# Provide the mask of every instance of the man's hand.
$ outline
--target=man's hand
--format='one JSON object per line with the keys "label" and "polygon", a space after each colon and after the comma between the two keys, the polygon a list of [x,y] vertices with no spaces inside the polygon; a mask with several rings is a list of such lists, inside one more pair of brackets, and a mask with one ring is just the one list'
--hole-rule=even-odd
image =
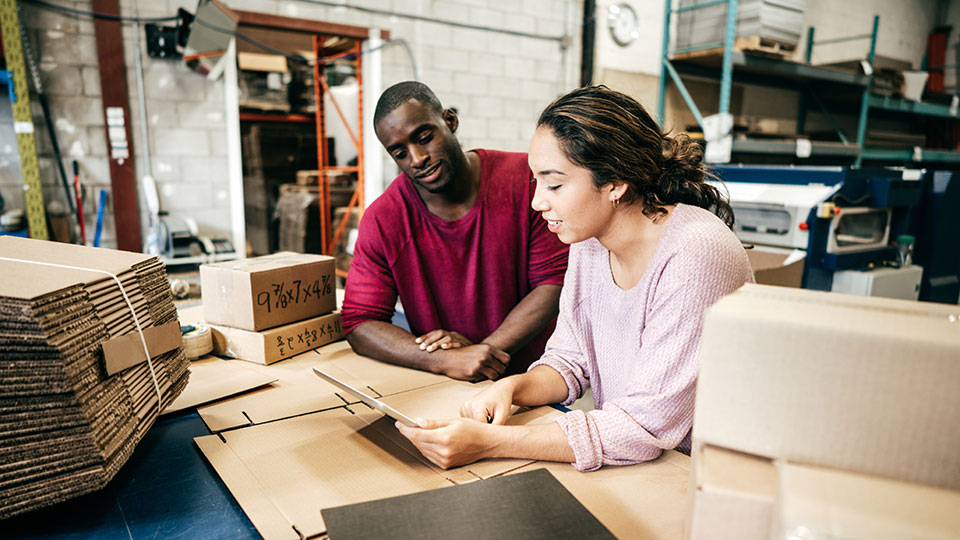
{"label": "man's hand", "polygon": [[425,457],[443,469],[468,464],[489,456],[490,450],[495,444],[495,430],[505,428],[495,427],[469,419],[447,420],[429,420],[417,419],[419,427],[413,428],[404,425],[399,422],[395,424],[400,433],[410,440]]}
{"label": "man's hand", "polygon": [[469,346],[473,344],[469,339],[457,332],[437,329],[416,338],[415,342],[419,345],[419,349],[429,352],[439,349],[443,350],[459,348]]}
{"label": "man's hand", "polygon": [[504,424],[512,413],[513,398],[517,376],[512,376],[498,381],[461,405],[459,413],[461,417],[494,424]]}
{"label": "man's hand", "polygon": [[510,360],[510,355],[496,347],[485,343],[481,343],[445,351],[439,372],[455,379],[471,381],[478,381],[487,379],[496,380],[504,373]]}

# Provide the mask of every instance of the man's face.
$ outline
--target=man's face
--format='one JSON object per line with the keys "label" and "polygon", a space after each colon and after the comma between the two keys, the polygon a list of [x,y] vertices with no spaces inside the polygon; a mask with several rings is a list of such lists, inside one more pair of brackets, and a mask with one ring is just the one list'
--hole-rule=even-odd
{"label": "man's face", "polygon": [[457,126],[456,114],[448,110],[439,114],[412,98],[376,123],[375,130],[381,143],[404,174],[416,184],[431,193],[439,193],[449,186],[463,166],[463,154],[454,132]]}

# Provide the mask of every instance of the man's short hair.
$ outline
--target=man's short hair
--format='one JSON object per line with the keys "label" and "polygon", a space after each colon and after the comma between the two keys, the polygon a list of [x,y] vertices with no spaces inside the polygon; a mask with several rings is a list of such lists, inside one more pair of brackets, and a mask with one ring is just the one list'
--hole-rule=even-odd
{"label": "man's short hair", "polygon": [[374,125],[410,99],[414,99],[438,114],[442,114],[443,109],[439,100],[430,88],[424,84],[416,81],[405,81],[394,85],[385,90],[378,100],[374,116]]}

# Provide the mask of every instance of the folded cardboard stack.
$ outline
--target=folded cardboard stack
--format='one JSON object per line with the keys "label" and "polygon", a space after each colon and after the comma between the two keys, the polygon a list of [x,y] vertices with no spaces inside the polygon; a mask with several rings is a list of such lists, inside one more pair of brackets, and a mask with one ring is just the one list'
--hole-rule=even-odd
{"label": "folded cardboard stack", "polygon": [[[741,0],[738,5],[736,32],[736,38],[757,37],[785,45],[793,46],[797,44],[804,27],[805,0]],[[702,46],[722,42],[725,34],[727,10],[727,4],[720,4],[679,12],[677,22],[677,48]],[[700,0],[681,0],[678,7],[687,8],[704,2]]]}
{"label": "folded cardboard stack", "polygon": [[[163,264],[154,256],[10,237],[0,237],[0,351],[0,519],[102,488],[121,467],[157,416],[186,386],[188,363],[180,346],[179,326]],[[152,361],[146,362],[139,322]]]}
{"label": "folded cardboard stack", "polygon": [[697,538],[829,537],[834,538],[955,538],[960,525],[960,452],[960,394],[955,390],[960,377],[960,307],[955,306],[756,285],[748,285],[709,308],[705,320],[694,424],[688,537]]}
{"label": "folded cardboard stack", "polygon": [[336,308],[334,284],[334,259],[329,256],[282,252],[276,254],[242,260],[200,266],[204,318],[213,330],[214,353],[267,365],[318,347],[342,338],[340,315]]}

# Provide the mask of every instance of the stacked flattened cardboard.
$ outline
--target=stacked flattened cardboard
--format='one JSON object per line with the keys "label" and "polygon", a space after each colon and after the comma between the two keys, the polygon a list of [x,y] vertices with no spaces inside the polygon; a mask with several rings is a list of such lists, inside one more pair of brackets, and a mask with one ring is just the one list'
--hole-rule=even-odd
{"label": "stacked flattened cardboard", "polygon": [[[741,0],[738,5],[736,38],[755,37],[785,45],[796,46],[804,26],[805,0]],[[678,14],[677,30],[677,47],[682,48],[706,45],[723,41],[726,27],[727,4],[719,4],[682,12]],[[702,3],[702,0],[681,0],[678,7],[688,7]]]}
{"label": "stacked flattened cardboard", "polygon": [[334,259],[329,256],[283,252],[272,255],[200,266],[204,318],[213,328],[213,346],[216,354],[268,365],[342,338],[340,315],[336,308],[334,276]]}
{"label": "stacked flattened cardboard", "polygon": [[748,284],[709,309],[705,318],[693,437],[689,538],[870,538],[956,538],[960,527],[960,429],[960,394],[956,389],[960,376],[960,306],[937,304]]}
{"label": "stacked flattened cardboard", "polygon": [[[157,257],[10,237],[0,238],[0,346],[0,519],[102,488],[124,463],[159,413],[187,384],[187,362],[179,343],[179,327],[164,267]],[[134,321],[134,313],[146,336],[159,396]],[[117,282],[103,271],[116,275],[130,303],[129,307]],[[119,345],[110,353],[106,352],[107,344]]]}

